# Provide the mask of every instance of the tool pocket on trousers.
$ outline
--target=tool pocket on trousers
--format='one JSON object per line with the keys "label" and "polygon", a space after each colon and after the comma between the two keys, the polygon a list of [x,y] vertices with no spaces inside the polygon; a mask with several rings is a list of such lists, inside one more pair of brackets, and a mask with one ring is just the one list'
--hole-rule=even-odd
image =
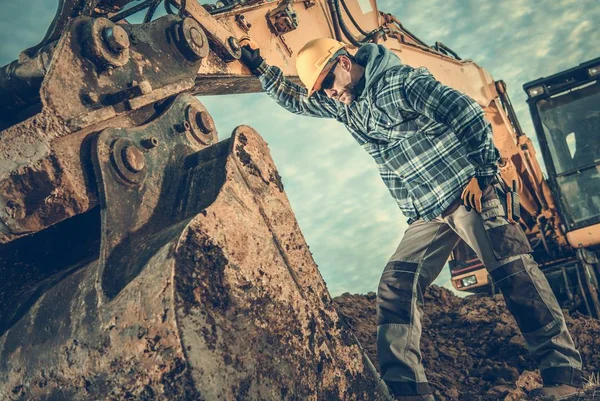
{"label": "tool pocket on trousers", "polygon": [[519,224],[510,224],[506,218],[506,211],[501,199],[498,194],[495,186],[492,185],[487,187],[484,191],[482,199],[482,209],[481,216],[483,220],[484,227],[491,244],[495,257],[499,260],[532,252],[528,239]]}
{"label": "tool pocket on trousers", "polygon": [[412,310],[413,304],[413,297],[417,296],[417,301],[422,304],[422,294],[419,288],[417,288],[417,294],[413,294],[413,288],[415,276],[418,269],[418,263],[398,261],[391,261],[386,266],[379,283],[377,298],[377,305],[378,325],[389,324],[407,324],[411,323]]}

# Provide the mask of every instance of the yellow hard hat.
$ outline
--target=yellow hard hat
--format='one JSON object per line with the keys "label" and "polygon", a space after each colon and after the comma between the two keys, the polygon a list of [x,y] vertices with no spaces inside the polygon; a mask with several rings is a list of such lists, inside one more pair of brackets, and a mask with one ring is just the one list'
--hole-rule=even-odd
{"label": "yellow hard hat", "polygon": [[298,54],[296,60],[296,68],[300,79],[306,87],[308,91],[308,97],[314,93],[314,86],[319,76],[332,57],[340,50],[346,47],[346,44],[330,38],[321,38],[312,40],[305,44]]}

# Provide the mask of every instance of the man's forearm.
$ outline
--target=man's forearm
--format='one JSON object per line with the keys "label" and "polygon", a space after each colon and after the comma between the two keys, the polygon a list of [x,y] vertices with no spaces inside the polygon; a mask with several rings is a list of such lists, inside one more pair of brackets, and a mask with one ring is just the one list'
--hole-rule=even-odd
{"label": "man's forearm", "polygon": [[338,110],[333,100],[327,98],[319,95],[314,95],[308,98],[306,89],[292,82],[284,76],[282,72],[278,67],[269,65],[264,62],[255,70],[263,88],[267,94],[288,111],[298,114],[316,117],[329,118],[335,118]]}
{"label": "man's forearm", "polygon": [[262,86],[266,93],[285,109],[294,113],[308,116],[336,118],[340,111],[339,106],[332,100],[324,96],[316,95],[309,97],[306,89],[296,84],[285,78],[281,70],[277,67],[268,65],[260,53],[259,45],[249,37],[245,37],[240,40],[241,48],[241,60],[250,70],[254,75],[258,76]]}

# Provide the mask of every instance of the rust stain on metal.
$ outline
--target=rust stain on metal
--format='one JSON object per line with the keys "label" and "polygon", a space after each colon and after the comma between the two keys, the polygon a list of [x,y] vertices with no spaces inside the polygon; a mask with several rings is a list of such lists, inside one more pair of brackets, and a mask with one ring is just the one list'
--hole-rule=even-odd
{"label": "rust stain on metal", "polygon": [[224,270],[228,262],[221,248],[213,243],[209,238],[192,229],[187,232],[180,257],[194,266],[211,266],[206,269],[182,269],[182,273],[176,283],[181,302],[179,306],[188,314],[191,307],[203,308],[209,305],[221,312],[226,313],[229,303],[229,286],[224,277]]}
{"label": "rust stain on metal", "polygon": [[247,143],[247,137],[243,134],[239,134],[239,142],[236,146],[236,153],[238,157],[242,164],[248,168],[249,173],[254,175],[260,178],[264,183],[268,185],[270,183],[264,179],[262,172],[258,166],[253,162],[252,158],[248,152],[243,148]]}

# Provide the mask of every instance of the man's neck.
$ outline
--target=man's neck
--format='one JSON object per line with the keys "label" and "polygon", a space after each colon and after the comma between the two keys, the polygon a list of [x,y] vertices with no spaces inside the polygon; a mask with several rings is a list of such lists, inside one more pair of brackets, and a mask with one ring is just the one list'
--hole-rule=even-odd
{"label": "man's neck", "polygon": [[353,67],[351,71],[351,78],[354,83],[353,88],[355,98],[359,97],[362,93],[365,87],[365,68],[357,64],[353,64]]}

